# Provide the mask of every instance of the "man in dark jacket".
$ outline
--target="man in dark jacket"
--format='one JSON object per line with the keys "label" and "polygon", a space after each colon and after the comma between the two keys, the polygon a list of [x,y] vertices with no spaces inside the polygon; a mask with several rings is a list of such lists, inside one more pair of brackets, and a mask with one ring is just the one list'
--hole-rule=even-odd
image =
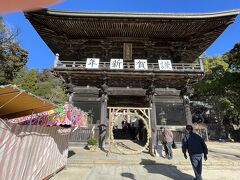
{"label": "man in dark jacket", "polygon": [[202,180],[202,175],[201,177],[202,171],[202,156],[204,153],[204,159],[207,160],[208,149],[202,137],[201,137],[195,133],[193,133],[193,128],[191,125],[187,125],[186,128],[187,132],[183,139],[182,140],[182,151],[184,155],[185,159],[187,159],[186,151],[188,151],[188,152],[191,162],[195,175],[195,180]]}

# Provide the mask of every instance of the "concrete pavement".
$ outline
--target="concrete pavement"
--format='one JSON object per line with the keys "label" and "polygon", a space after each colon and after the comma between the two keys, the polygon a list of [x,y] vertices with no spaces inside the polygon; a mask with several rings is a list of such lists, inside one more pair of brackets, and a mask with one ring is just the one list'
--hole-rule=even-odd
{"label": "concrete pavement", "polygon": [[[192,170],[183,170],[179,169],[174,166],[165,166],[157,165],[159,166],[151,165],[130,165],[132,166],[126,165],[96,165],[92,167],[68,167],[57,174],[51,179],[58,180],[116,180],[130,180],[128,179],[137,180],[151,180],[155,179],[166,180],[172,179],[181,180],[193,180],[194,174]],[[240,175],[238,171],[231,170],[227,170],[221,169],[223,170],[203,169],[203,180],[238,180]]]}
{"label": "concrete pavement", "polygon": [[[189,159],[185,160],[182,155],[180,146],[178,149],[174,149],[174,156],[173,160],[168,160],[161,157],[152,157],[146,152],[144,152],[139,155],[122,155],[116,151],[114,151],[107,156],[105,152],[98,150],[95,152],[85,150],[81,147],[70,147],[69,152],[69,156],[67,168],[55,175],[52,179],[57,180],[96,180],[94,179],[101,180],[102,179],[107,180],[114,179],[118,180],[127,179],[137,180],[168,179],[176,179],[183,180],[194,179],[194,174]],[[240,178],[240,143],[230,143],[208,142],[209,154],[208,160],[203,162],[203,178],[210,180],[218,180],[227,179],[236,180]]]}

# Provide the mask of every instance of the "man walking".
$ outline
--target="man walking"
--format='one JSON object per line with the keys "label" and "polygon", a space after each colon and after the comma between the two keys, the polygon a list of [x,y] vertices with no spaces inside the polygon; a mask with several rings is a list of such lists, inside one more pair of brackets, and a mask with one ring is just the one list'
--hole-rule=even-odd
{"label": "man walking", "polygon": [[187,125],[186,128],[187,132],[183,139],[182,140],[182,151],[184,155],[185,159],[187,159],[186,151],[188,151],[188,152],[190,159],[195,175],[195,180],[202,180],[202,156],[204,153],[204,159],[207,160],[208,149],[202,137],[201,137],[195,133],[193,133],[193,128],[191,125]]}
{"label": "man walking", "polygon": [[169,160],[172,159],[173,155],[172,151],[173,137],[173,133],[171,132],[172,131],[166,128],[162,128],[163,142],[166,154],[166,155]]}

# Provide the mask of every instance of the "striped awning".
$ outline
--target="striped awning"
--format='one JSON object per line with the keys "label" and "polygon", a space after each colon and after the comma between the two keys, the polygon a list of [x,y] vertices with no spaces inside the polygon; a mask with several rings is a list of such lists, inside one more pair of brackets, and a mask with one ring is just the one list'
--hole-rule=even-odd
{"label": "striped awning", "polygon": [[0,86],[0,118],[7,118],[7,119],[20,117],[30,115],[34,113],[37,113],[50,110],[55,108],[55,105],[41,98],[26,92],[24,90],[20,89],[16,86],[12,85],[8,85],[4,86]]}

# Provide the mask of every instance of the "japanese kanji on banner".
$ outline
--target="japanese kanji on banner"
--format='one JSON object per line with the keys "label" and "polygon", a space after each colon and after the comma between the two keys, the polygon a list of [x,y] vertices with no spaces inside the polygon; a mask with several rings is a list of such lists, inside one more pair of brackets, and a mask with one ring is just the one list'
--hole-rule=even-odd
{"label": "japanese kanji on banner", "polygon": [[123,69],[123,59],[111,59],[110,64],[110,69]]}
{"label": "japanese kanji on banner", "polygon": [[98,69],[99,67],[99,58],[87,58],[86,64],[86,68],[91,69]]}
{"label": "japanese kanji on banner", "polygon": [[159,69],[162,70],[173,70],[172,67],[171,60],[158,60],[159,65]]}
{"label": "japanese kanji on banner", "polygon": [[135,66],[135,70],[148,70],[148,66],[147,61],[146,59],[135,59],[134,62],[135,62],[134,66],[135,64],[134,68]]}

